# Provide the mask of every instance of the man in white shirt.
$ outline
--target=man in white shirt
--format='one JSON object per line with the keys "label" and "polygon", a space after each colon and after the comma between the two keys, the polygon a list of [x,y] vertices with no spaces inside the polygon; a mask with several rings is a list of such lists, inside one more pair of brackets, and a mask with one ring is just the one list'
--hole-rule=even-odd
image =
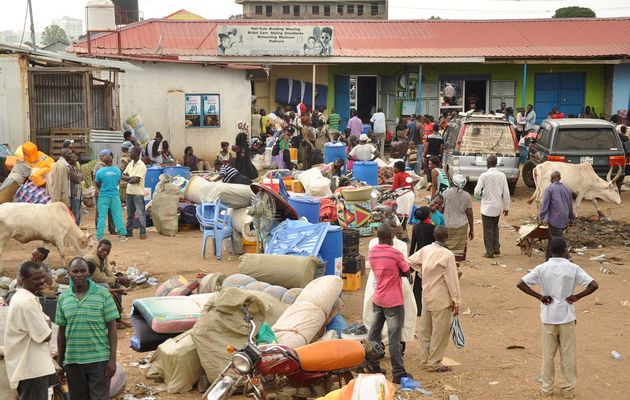
{"label": "man in white shirt", "polygon": [[[542,341],[542,395],[552,396],[553,392],[555,374],[554,361],[555,354],[559,349],[561,361],[561,368],[564,380],[562,388],[565,399],[573,399],[575,390],[577,368],[576,363],[576,317],[573,304],[582,298],[595,292],[599,287],[596,281],[578,266],[563,258],[566,253],[566,241],[560,237],[554,237],[549,244],[553,258],[535,268],[517,283],[517,287],[525,293],[541,301]],[[574,289],[578,284],[587,288],[581,292],[574,295]],[[541,293],[534,291],[531,287],[536,285],[540,287]]]}
{"label": "man in white shirt", "polygon": [[484,257],[491,258],[500,254],[499,231],[499,219],[502,212],[507,217],[510,206],[510,195],[506,175],[502,172],[496,169],[497,161],[497,157],[493,155],[489,155],[486,162],[488,170],[481,174],[474,190],[474,194],[477,199],[481,199],[481,208],[482,222],[484,237],[484,243],[486,250]]}
{"label": "man in white shirt", "polygon": [[528,131],[534,130],[536,122],[536,117],[537,119],[536,113],[533,108],[533,105],[529,104],[527,107],[527,111],[525,115],[526,122],[525,129],[525,133],[530,132]]}
{"label": "man in white shirt", "polygon": [[144,184],[147,170],[146,166],[140,158],[141,152],[141,147],[132,147],[129,153],[131,160],[124,171],[121,179],[127,183],[126,194],[127,218],[127,237],[133,237],[134,220],[137,213],[140,225],[140,239],[146,239],[146,219],[144,199]]}
{"label": "man in white shirt", "polygon": [[369,137],[365,134],[361,134],[359,138],[359,144],[354,147],[349,154],[349,158],[356,161],[373,161],[378,157],[379,153],[374,146],[368,143]]}
{"label": "man in white shirt", "polygon": [[54,379],[55,369],[51,354],[49,343],[52,335],[50,320],[43,312],[39,301],[35,294],[44,288],[48,274],[42,265],[28,261],[21,264],[18,273],[21,281],[21,285],[11,299],[6,322],[4,342],[5,360],[10,387],[18,390],[19,400],[47,400],[51,379]]}
{"label": "man in white shirt", "polygon": [[386,118],[382,108],[379,107],[376,113],[373,114],[370,121],[373,123],[373,132],[377,135],[380,145],[380,153],[384,155],[384,149],[386,129]]}

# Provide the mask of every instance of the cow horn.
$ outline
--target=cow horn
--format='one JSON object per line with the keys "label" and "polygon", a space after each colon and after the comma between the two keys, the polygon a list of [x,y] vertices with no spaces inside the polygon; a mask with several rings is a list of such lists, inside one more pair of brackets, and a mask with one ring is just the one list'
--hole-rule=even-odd
{"label": "cow horn", "polygon": [[612,166],[611,166],[606,178],[607,183],[608,182],[611,182],[611,178],[612,172],[614,167]]}
{"label": "cow horn", "polygon": [[620,165],[618,171],[616,175],[612,180],[611,183],[618,181],[621,176],[622,172],[622,168]]}

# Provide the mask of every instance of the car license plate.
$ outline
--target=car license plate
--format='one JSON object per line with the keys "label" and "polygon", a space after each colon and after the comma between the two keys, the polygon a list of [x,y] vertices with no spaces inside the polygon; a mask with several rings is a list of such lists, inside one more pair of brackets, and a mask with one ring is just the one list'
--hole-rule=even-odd
{"label": "car license plate", "polygon": [[593,164],[593,157],[587,156],[582,156],[584,157],[580,157],[580,163],[586,163]]}

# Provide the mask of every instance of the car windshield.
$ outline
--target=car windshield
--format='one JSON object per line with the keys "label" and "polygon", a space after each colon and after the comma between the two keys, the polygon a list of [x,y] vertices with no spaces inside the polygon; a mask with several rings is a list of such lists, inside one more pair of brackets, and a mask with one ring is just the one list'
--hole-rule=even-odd
{"label": "car windshield", "polygon": [[466,123],[464,134],[462,139],[460,151],[462,155],[489,154],[514,156],[516,154],[514,140],[510,129],[510,125],[502,123],[478,122],[480,123]]}
{"label": "car windshield", "polygon": [[556,134],[555,145],[555,150],[610,150],[619,148],[616,140],[614,130],[610,128],[560,128]]}

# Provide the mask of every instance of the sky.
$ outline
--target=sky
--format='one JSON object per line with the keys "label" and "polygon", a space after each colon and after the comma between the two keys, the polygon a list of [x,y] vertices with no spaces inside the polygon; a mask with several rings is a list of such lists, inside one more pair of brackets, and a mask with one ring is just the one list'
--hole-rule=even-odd
{"label": "sky", "polygon": [[[593,8],[598,17],[611,17],[630,16],[630,0],[598,0],[595,7],[592,0],[476,0],[451,0],[447,2],[436,0],[389,0],[389,9],[390,19],[420,19],[438,16],[444,19],[500,19],[543,18],[550,17],[557,8],[576,5]],[[145,19],[162,17],[183,8],[209,19],[225,19],[231,15],[241,13],[241,6],[235,4],[233,0],[139,0],[139,6]],[[67,16],[83,19],[86,0],[31,0],[33,5],[35,28],[39,33],[54,19]],[[11,30],[21,31],[24,25],[27,0],[1,0],[3,4],[0,16],[0,31]],[[26,30],[30,25],[26,20]]]}

